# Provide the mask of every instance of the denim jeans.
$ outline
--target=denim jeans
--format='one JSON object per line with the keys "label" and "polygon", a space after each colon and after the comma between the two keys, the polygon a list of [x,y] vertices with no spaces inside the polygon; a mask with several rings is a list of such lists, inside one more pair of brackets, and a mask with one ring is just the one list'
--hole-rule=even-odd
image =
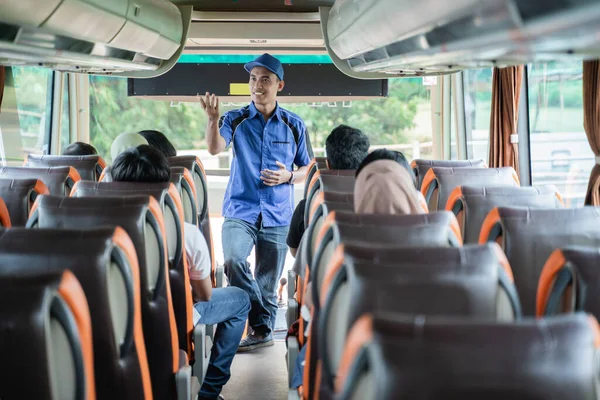
{"label": "denim jeans", "polygon": [[233,287],[213,289],[211,299],[205,302],[199,302],[194,305],[200,316],[199,323],[208,325],[217,324],[210,360],[205,379],[202,385],[199,398],[216,399],[220,393],[223,387],[230,377],[230,368],[244,330],[247,317],[250,307],[248,296],[243,290]]}
{"label": "denim jeans", "polygon": [[[250,327],[259,335],[268,335],[274,330],[278,307],[276,293],[278,281],[283,271],[287,250],[286,238],[289,227],[263,227],[260,216],[255,225],[239,219],[226,218],[222,230],[222,237],[225,265],[225,272],[231,285],[242,289],[250,296],[251,308],[248,318]],[[255,276],[253,277],[247,259],[254,245],[256,258],[255,269]]]}

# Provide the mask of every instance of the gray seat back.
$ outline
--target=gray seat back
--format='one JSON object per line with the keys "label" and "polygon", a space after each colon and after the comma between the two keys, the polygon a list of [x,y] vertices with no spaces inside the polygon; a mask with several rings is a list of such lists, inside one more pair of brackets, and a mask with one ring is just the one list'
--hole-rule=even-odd
{"label": "gray seat back", "polygon": [[482,168],[486,167],[484,160],[434,160],[416,159],[411,162],[411,166],[417,180],[417,189],[421,190],[422,183],[425,176],[429,170],[434,167],[459,168]]}
{"label": "gray seat back", "polygon": [[194,225],[198,225],[198,217],[195,185],[191,174],[185,167],[171,167],[171,182],[175,185],[179,192],[181,197],[184,214],[184,221]]}
{"label": "gray seat back", "polygon": [[322,304],[323,300],[320,295],[325,278],[331,268],[330,262],[338,245],[359,242],[363,242],[379,245],[425,246],[430,247],[449,246],[454,245],[459,246],[463,243],[455,238],[458,225],[453,214],[449,212],[444,211],[428,214],[404,215],[385,215],[365,214],[357,215],[353,213],[338,212],[331,214],[322,229],[323,235],[310,265],[313,286],[313,300],[315,304]]}
{"label": "gray seat back", "polygon": [[75,184],[81,179],[75,168],[71,167],[54,167],[44,168],[22,167],[0,167],[0,179],[40,179],[46,186],[50,194],[57,196],[68,196]]}
{"label": "gray seat back", "polygon": [[29,154],[25,162],[25,166],[40,168],[67,166],[74,167],[80,175],[81,179],[85,180],[98,181],[106,165],[106,163],[101,156],[97,155],[74,156],[62,155],[45,155]]}
{"label": "gray seat back", "polygon": [[80,283],[88,302],[92,325],[95,383],[97,398],[116,399],[145,399],[152,395],[141,319],[138,263],[133,243],[123,229],[109,227],[93,229],[36,229],[14,228],[5,231],[0,238],[0,276],[32,276],[41,273],[71,271]]}
{"label": "gray seat back", "polygon": [[320,192],[329,192],[352,193],[354,192],[355,172],[354,170],[318,170],[315,174],[311,183],[308,194],[306,198],[306,204],[304,221],[306,226],[310,224],[309,215],[312,208],[313,202]]}
{"label": "gray seat back", "polygon": [[53,400],[86,400],[95,395],[91,325],[89,310],[85,296],[77,279],[68,271],[43,272],[30,276],[5,276],[0,279],[0,300],[5,306],[0,309],[0,319],[4,327],[11,327],[0,330],[0,352],[3,356],[0,360],[0,385],[3,395],[7,398],[29,398]]}
{"label": "gray seat back", "polygon": [[25,226],[26,222],[29,217],[29,212],[37,197],[42,194],[49,194],[48,189],[42,181],[37,179],[0,179],[0,196],[5,202],[10,218],[11,226]]}
{"label": "gray seat back", "polygon": [[451,194],[446,206],[446,210],[451,210],[457,217],[465,243],[478,243],[481,227],[485,218],[494,207],[524,207],[547,208],[560,208],[564,207],[558,191],[554,185],[531,187],[487,186],[476,186],[464,185],[455,188]]}
{"label": "gray seat back", "polygon": [[484,399],[498,400],[503,399],[575,399],[598,400],[598,355],[597,344],[599,340],[596,321],[591,321],[584,313],[549,319],[529,319],[515,323],[499,323],[461,319],[410,317],[386,314],[374,316],[373,321],[358,327],[349,340],[363,336],[368,338],[352,353],[356,355],[345,369],[349,371],[340,387],[339,399],[357,399],[355,383],[362,383],[364,398],[387,400],[418,397],[432,400],[453,399],[475,400]]}
{"label": "gray seat back", "polygon": [[484,222],[480,236],[480,241],[496,241],[500,243],[509,261],[515,276],[515,281],[522,303],[524,315],[530,316],[535,315],[536,307],[536,294],[541,272],[546,260],[556,248],[574,245],[600,247],[600,208],[592,207],[561,209],[505,208],[501,207],[492,210]]}
{"label": "gray seat back", "polygon": [[497,244],[471,245],[461,248],[399,247],[393,246],[374,247],[363,244],[357,245],[345,245],[343,259],[338,261],[337,271],[323,290],[327,295],[319,315],[319,323],[316,334],[321,351],[324,381],[332,389],[341,358],[348,330],[363,313],[388,312],[412,315],[417,314],[436,316],[463,316],[473,318],[510,321],[520,317],[520,306],[518,296],[512,280],[512,272],[506,258]]}
{"label": "gray seat back", "polygon": [[421,192],[424,196],[427,202],[430,211],[440,210],[444,210],[451,193],[457,186],[467,185],[474,186],[519,186],[518,176],[512,167],[494,168],[450,168],[434,167],[429,170],[423,181]]}

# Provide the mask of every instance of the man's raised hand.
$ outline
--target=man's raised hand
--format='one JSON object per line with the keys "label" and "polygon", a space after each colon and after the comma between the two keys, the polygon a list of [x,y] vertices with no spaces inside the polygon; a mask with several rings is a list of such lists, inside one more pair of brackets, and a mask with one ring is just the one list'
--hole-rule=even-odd
{"label": "man's raised hand", "polygon": [[209,92],[206,92],[204,99],[198,95],[199,100],[201,105],[203,109],[211,120],[216,120],[220,117],[219,106],[219,101],[218,97],[213,94],[209,94]]}

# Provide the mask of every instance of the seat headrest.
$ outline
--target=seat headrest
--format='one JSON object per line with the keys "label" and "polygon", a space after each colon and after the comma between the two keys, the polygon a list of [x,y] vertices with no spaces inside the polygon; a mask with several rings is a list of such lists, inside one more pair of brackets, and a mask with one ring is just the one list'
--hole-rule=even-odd
{"label": "seat headrest", "polygon": [[423,180],[420,192],[424,195],[430,210],[444,209],[452,191],[458,186],[465,185],[489,186],[496,185],[519,186],[518,176],[512,167],[492,168],[455,168],[433,167],[427,173]]}
{"label": "seat headrest", "polygon": [[81,180],[79,173],[72,167],[54,167],[44,168],[22,167],[0,167],[0,178],[5,179],[39,179],[45,184],[52,195],[61,196],[68,195],[74,185]]}
{"label": "seat headrest", "polygon": [[[95,387],[92,342],[91,322],[87,300],[77,279],[68,271],[53,271],[30,276],[5,276],[0,279],[0,299],[6,306],[0,310],[0,318],[7,329],[0,329],[0,351],[4,356],[0,362],[0,384],[4,396],[8,398],[65,399],[83,400],[96,398]],[[24,359],[28,362],[14,362],[19,359]]]}
{"label": "seat headrest", "polygon": [[81,179],[85,180],[98,181],[100,176],[106,165],[106,163],[100,155],[86,155],[82,156],[68,155],[45,155],[29,154],[25,162],[25,166],[36,167],[46,167],[69,166],[74,167],[80,175]]}
{"label": "seat headrest", "polygon": [[487,166],[483,159],[477,160],[429,160],[417,159],[410,162],[417,179],[418,189],[421,188],[423,180],[429,169],[433,167],[467,168],[482,168]]}
{"label": "seat headrest", "polygon": [[523,399],[569,398],[578,399],[597,399],[597,359],[598,329],[597,322],[584,314],[571,315],[542,320],[530,319],[514,323],[497,323],[464,319],[451,319],[420,316],[408,317],[387,314],[374,316],[372,325],[364,324],[361,328],[362,332],[352,331],[351,336],[362,334],[368,338],[366,343],[357,343],[364,351],[354,348],[355,360],[363,360],[345,379],[347,395],[357,389],[354,383],[370,381],[368,398],[387,399],[406,398],[418,393],[432,400],[455,398],[470,400],[514,398]]}
{"label": "seat headrest", "polygon": [[466,243],[477,243],[482,223],[489,212],[496,207],[520,207],[553,208],[563,207],[562,200],[558,191],[554,185],[531,187],[489,186],[467,186],[457,186],[450,195],[446,205],[446,210],[452,211],[457,217],[461,225]]}
{"label": "seat headrest", "polygon": [[181,156],[176,156],[168,157],[167,159],[171,167],[179,166],[177,167],[183,167],[193,172],[197,166],[204,174],[204,167],[199,157],[192,155],[183,155]]}

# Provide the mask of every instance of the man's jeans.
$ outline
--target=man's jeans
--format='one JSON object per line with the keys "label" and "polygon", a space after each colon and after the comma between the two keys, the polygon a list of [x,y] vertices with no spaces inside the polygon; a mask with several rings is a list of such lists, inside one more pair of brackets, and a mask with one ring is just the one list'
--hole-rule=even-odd
{"label": "man's jeans", "polygon": [[[252,224],[239,219],[226,218],[222,230],[222,240],[224,252],[225,272],[231,285],[243,289],[249,296],[251,304],[251,309],[248,317],[250,325],[257,335],[267,335],[274,331],[278,307],[276,295],[277,284],[283,270],[287,253],[286,237],[289,227],[263,227],[260,217],[258,223]],[[256,247],[255,280],[252,274],[247,259],[254,245]]]}
{"label": "man's jeans", "polygon": [[199,323],[208,325],[217,324],[210,360],[206,375],[199,394],[200,398],[214,399],[219,395],[223,387],[230,377],[230,368],[244,330],[247,317],[250,307],[248,296],[243,290],[233,287],[212,289],[212,295],[209,301],[196,303],[195,307],[200,315]]}

